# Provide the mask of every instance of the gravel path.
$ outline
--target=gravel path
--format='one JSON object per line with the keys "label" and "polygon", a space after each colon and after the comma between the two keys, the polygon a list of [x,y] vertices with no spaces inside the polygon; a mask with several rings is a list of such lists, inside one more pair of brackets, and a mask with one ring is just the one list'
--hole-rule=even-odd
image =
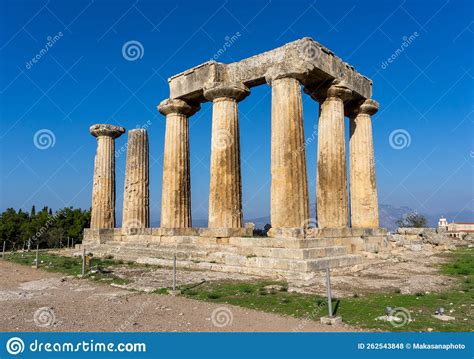
{"label": "gravel path", "polygon": [[353,331],[357,329],[345,325],[334,327],[323,325],[317,322],[280,316],[228,305],[208,303],[180,297],[141,293],[116,288],[106,284],[66,277],[57,273],[51,273],[0,260],[0,331],[186,331],[270,331],[274,332],[283,331]]}

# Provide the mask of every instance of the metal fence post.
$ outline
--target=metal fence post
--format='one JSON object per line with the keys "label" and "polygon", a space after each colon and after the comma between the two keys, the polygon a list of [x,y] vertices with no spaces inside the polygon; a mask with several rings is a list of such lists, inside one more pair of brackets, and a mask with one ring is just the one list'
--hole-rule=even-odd
{"label": "metal fence post", "polygon": [[173,291],[177,290],[176,289],[176,256],[175,254],[173,261]]}
{"label": "metal fence post", "polygon": [[35,266],[37,270],[39,266],[39,244],[37,244],[36,253],[36,259],[35,263],[36,261]]}
{"label": "metal fence post", "polygon": [[332,297],[331,290],[330,273],[330,269],[328,268],[326,268],[326,273],[327,291],[328,309],[329,313],[329,317],[331,317],[333,316],[332,307]]}
{"label": "metal fence post", "polygon": [[85,263],[86,259],[85,258],[86,252],[85,247],[83,247],[82,260],[82,269],[81,276],[84,277],[85,273]]}

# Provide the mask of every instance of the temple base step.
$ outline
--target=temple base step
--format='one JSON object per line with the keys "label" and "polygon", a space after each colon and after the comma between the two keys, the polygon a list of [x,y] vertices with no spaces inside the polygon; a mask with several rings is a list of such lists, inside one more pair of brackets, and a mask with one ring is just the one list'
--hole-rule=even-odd
{"label": "temple base step", "polygon": [[[145,234],[138,232],[134,234],[128,234],[119,229],[93,230],[85,230],[83,246],[97,257],[112,256],[116,259],[166,266],[171,266],[176,255],[178,268],[241,273],[286,281],[294,285],[307,285],[312,283],[322,270],[355,265],[363,262],[364,258],[358,251],[379,251],[384,249],[385,236],[370,231],[371,236],[341,236],[314,238],[248,237],[205,237],[201,235],[173,236]],[[334,232],[335,236],[342,233]]]}

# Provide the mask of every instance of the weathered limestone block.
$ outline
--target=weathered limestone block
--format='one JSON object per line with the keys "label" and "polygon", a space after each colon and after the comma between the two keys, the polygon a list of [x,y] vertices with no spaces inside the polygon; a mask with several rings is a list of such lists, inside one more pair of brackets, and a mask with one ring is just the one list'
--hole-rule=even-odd
{"label": "weathered limestone block", "polygon": [[378,205],[376,184],[374,156],[371,116],[376,113],[379,107],[378,103],[372,99],[368,99],[361,104],[355,111],[354,115],[350,119],[350,168],[351,226],[355,228],[371,228],[379,226]]}
{"label": "weathered limestone block", "polygon": [[204,96],[213,103],[212,128],[209,202],[209,217],[208,228],[242,228],[242,196],[240,164],[240,141],[238,111],[237,103],[249,94],[248,88],[241,84],[229,84],[215,83],[204,90]]}
{"label": "weathered limestone block", "polygon": [[168,99],[161,102],[158,108],[159,112],[166,116],[166,126],[163,167],[162,199],[161,216],[161,222],[160,226],[166,228],[186,228],[192,226],[191,213],[190,174],[189,141],[189,132],[188,117],[192,115],[199,110],[199,106],[193,106],[179,99]]}
{"label": "weathered limestone block", "polygon": [[350,99],[351,93],[342,83],[334,83],[324,94],[319,91],[309,93],[320,102],[320,113],[318,127],[318,156],[317,179],[317,210],[318,228],[324,228],[328,227],[333,228],[347,227],[348,223],[348,203],[347,186],[346,163],[346,153],[344,123],[344,100]]}
{"label": "weathered limestone block", "polygon": [[91,224],[91,229],[110,228],[115,228],[115,139],[119,137],[125,132],[124,128],[108,124],[97,124],[90,127],[90,133],[97,138],[97,151],[95,159],[93,185],[92,201]]}
{"label": "weathered limestone block", "polygon": [[310,222],[309,215],[309,205],[306,162],[302,110],[302,101],[300,85],[297,79],[284,76],[280,71],[271,69],[267,74],[267,82],[272,86],[272,127],[271,150],[271,174],[272,178],[271,189],[271,224],[273,228],[304,228]]}
{"label": "weathered limestone block", "polygon": [[268,69],[278,66],[291,66],[295,63],[303,63],[306,67],[311,69],[311,73],[303,80],[311,82],[317,80],[322,82],[341,77],[347,84],[348,88],[352,90],[362,98],[370,98],[372,94],[372,84],[371,80],[359,73],[351,66],[339,58],[329,49],[310,38],[305,37],[276,48],[239,61],[228,64],[219,63],[214,61],[209,61],[194,67],[174,76],[169,79],[170,97],[196,101],[202,101],[202,91],[210,81],[239,82],[249,87],[257,86],[265,83],[265,77]]}
{"label": "weathered limestone block", "polygon": [[122,228],[149,228],[149,148],[147,131],[143,129],[133,129],[128,132],[127,154],[124,193],[123,211]]}

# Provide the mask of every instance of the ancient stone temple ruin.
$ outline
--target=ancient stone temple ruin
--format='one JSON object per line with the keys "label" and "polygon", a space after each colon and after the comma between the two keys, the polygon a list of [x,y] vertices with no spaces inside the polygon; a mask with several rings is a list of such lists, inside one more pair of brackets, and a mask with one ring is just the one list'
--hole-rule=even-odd
{"label": "ancient stone temple ruin", "polygon": [[[85,229],[83,245],[97,255],[112,255],[116,258],[154,264],[169,265],[176,255],[179,267],[245,273],[287,280],[293,282],[310,283],[318,270],[355,264],[363,260],[361,253],[383,250],[386,232],[379,227],[371,117],[378,111],[378,103],[372,98],[372,82],[320,44],[309,38],[304,38],[267,52],[230,64],[210,61],[169,78],[170,96],[159,104],[158,111],[166,117],[161,214],[160,228],[149,228],[148,138],[146,130],[135,129],[128,132],[128,138],[122,228],[115,228],[115,213],[114,139],[125,133],[124,128],[110,125],[95,125],[90,128],[98,143],[94,174],[91,229]],[[253,237],[253,226],[243,224],[240,158],[240,140],[238,103],[251,95],[251,88],[261,85],[271,86],[271,228],[267,238]],[[200,103],[212,101],[212,126],[208,228],[192,228],[191,213],[189,134],[188,119],[200,109]],[[317,219],[310,218],[302,105],[302,90],[320,104],[317,148]],[[345,139],[345,117],[349,118],[350,138]],[[349,165],[346,164],[346,142],[349,150]]]}

